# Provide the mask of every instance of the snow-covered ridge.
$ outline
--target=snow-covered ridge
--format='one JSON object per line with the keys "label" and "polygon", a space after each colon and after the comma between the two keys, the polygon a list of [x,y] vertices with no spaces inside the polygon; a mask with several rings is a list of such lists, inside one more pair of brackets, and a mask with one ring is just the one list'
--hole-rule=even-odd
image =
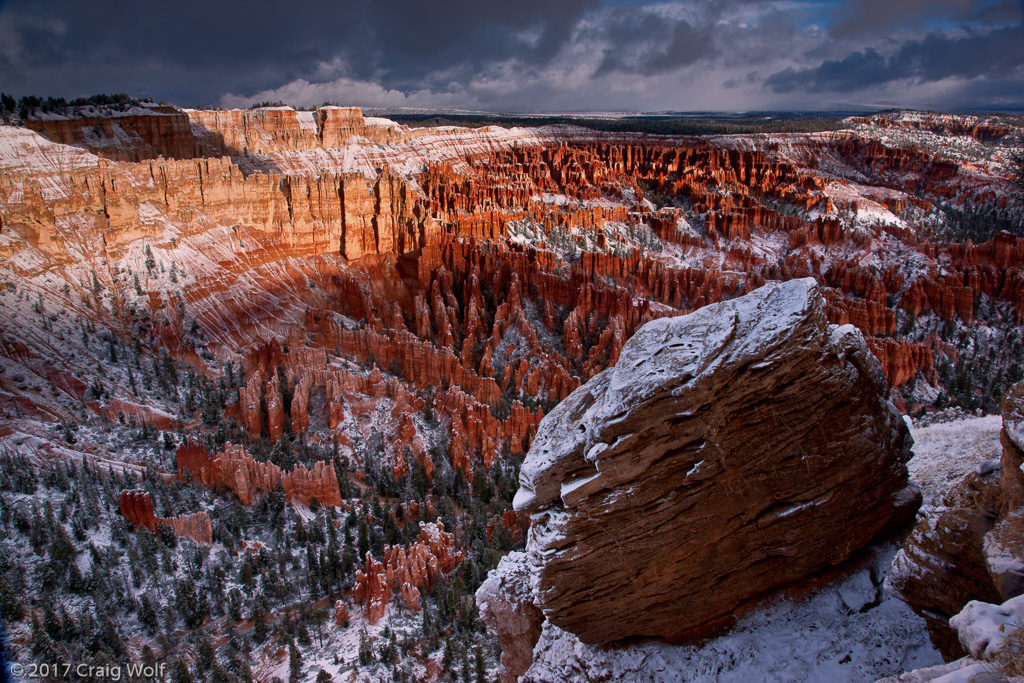
{"label": "snow-covered ridge", "polygon": [[33,175],[50,175],[57,176],[72,171],[99,165],[99,159],[96,155],[76,147],[55,143],[29,129],[11,126],[0,126],[0,169],[8,173],[17,173]]}

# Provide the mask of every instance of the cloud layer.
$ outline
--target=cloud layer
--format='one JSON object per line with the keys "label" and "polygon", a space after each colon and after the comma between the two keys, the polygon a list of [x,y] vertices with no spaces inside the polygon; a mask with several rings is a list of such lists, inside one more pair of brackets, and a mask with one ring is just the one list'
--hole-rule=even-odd
{"label": "cloud layer", "polygon": [[247,106],[254,102],[280,100],[302,106],[328,101],[372,107],[455,108],[522,112],[801,109],[846,109],[864,106],[910,106],[960,110],[1024,108],[1024,0],[692,0],[654,3],[637,0],[522,0],[511,2],[392,0],[309,0],[296,6],[262,0],[236,3],[183,0],[173,3],[108,0],[86,3],[75,0],[0,0],[0,89],[19,94],[75,96],[119,91],[192,105]]}

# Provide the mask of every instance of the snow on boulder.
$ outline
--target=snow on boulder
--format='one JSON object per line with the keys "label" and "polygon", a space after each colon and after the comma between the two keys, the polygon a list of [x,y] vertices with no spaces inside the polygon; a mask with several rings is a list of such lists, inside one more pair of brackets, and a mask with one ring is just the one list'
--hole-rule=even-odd
{"label": "snow on boulder", "polygon": [[829,325],[825,313],[825,302],[813,279],[768,284],[744,297],[706,307],[686,316],[649,321],[624,345],[618,363],[572,393],[544,419],[522,468],[515,509],[532,516],[527,551],[534,567],[536,599],[549,621],[589,644],[633,637],[690,638],[728,623],[738,607],[776,587],[793,582],[845,560],[891,521],[899,505],[915,509],[920,497],[904,496],[912,438],[892,403],[883,371],[855,327]]}
{"label": "snow on boulder", "polygon": [[973,600],[967,603],[963,610],[950,619],[950,625],[957,631],[961,644],[975,659],[989,659],[1002,648],[1008,636],[1024,624],[1024,594],[998,605]]}
{"label": "snow on boulder", "polygon": [[1024,382],[1019,382],[1008,390],[1004,396],[1001,408],[1003,427],[1000,437],[1002,447],[1001,470],[1001,487],[1006,509],[1014,509],[1024,506]]}

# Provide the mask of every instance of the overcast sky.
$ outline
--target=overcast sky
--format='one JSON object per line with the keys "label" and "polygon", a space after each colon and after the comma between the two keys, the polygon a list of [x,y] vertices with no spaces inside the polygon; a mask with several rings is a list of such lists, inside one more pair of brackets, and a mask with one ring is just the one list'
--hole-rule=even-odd
{"label": "overcast sky", "polygon": [[1024,107],[1024,0],[693,0],[654,3],[641,0],[306,0],[302,2],[197,0],[0,0],[0,90],[12,93],[73,97],[103,92],[121,92],[167,100],[183,106],[244,106],[266,100],[308,106],[328,101],[367,107],[418,107],[520,112],[825,110],[899,106],[951,110],[1010,110]]}

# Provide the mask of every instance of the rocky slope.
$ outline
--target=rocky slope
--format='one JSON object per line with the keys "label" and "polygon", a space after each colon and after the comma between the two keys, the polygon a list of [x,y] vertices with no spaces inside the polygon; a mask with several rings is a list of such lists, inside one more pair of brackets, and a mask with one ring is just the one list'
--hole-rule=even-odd
{"label": "rocky slope", "polygon": [[[942,667],[940,653],[931,647],[923,619],[881,587],[898,547],[889,544],[872,547],[866,555],[830,578],[834,582],[801,587],[739,617],[736,625],[723,635],[703,642],[677,645],[656,641],[632,642],[625,646],[589,645],[546,621],[532,600],[530,563],[523,553],[506,556],[478,592],[483,616],[502,644],[503,680],[517,680],[516,672],[530,681],[601,681],[613,676],[621,681],[686,680],[700,681],[793,680],[823,681],[835,680],[872,682],[881,677],[920,683],[953,672],[965,672],[962,683],[981,671],[991,671],[995,662],[964,660]],[[921,487],[926,500],[932,500],[968,471],[1000,454],[998,417],[981,417],[912,427],[914,457],[909,464],[912,481]],[[913,669],[913,673],[892,675]]]}

